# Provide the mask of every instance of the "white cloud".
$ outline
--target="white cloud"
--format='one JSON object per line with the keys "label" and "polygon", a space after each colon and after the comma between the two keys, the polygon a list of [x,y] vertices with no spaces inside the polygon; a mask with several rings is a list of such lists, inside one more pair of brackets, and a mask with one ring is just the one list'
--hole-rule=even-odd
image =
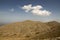
{"label": "white cloud", "polygon": [[24,10],[26,11],[24,12],[29,12],[29,10],[32,14],[37,15],[44,16],[48,16],[52,13],[51,12],[46,10],[41,10],[44,8],[40,5],[32,6],[32,4],[28,4],[30,5],[25,5],[21,8]]}
{"label": "white cloud", "polygon": [[44,8],[40,5],[37,5],[30,8],[34,9],[40,9]]}
{"label": "white cloud", "polygon": [[30,3],[29,5],[25,5],[21,8],[23,9],[27,12],[31,10],[32,6]]}
{"label": "white cloud", "polygon": [[33,10],[30,12],[36,15],[48,16],[52,13],[46,10],[34,10],[36,9]]}
{"label": "white cloud", "polygon": [[14,8],[11,8],[10,11],[13,12],[14,10]]}

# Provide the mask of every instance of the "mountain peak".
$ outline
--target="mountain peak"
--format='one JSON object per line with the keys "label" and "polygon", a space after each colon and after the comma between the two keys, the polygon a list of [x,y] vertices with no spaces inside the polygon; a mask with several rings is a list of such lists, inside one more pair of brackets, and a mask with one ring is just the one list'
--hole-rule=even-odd
{"label": "mountain peak", "polygon": [[49,21],[51,22],[47,22],[50,23],[60,23],[56,21]]}
{"label": "mountain peak", "polygon": [[23,22],[34,22],[31,20],[26,20]]}

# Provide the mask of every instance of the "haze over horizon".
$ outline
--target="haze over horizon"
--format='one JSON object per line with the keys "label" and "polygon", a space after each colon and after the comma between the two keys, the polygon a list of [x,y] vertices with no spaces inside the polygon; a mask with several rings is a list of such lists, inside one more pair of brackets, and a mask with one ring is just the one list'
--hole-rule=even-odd
{"label": "haze over horizon", "polygon": [[27,20],[31,20],[42,21],[46,22],[44,21],[50,21],[54,20],[55,21],[59,21],[60,23],[60,0],[0,0],[0,23],[14,22],[17,22]]}

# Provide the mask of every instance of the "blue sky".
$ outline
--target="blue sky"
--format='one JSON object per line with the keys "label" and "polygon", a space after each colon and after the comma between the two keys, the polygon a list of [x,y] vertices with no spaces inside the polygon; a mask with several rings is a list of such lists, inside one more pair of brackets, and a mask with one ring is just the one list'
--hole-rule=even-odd
{"label": "blue sky", "polygon": [[[27,20],[31,20],[44,21],[48,21],[55,20],[60,21],[60,0],[0,0],[0,22],[4,22],[2,23],[7,22],[14,22]],[[23,10],[22,7],[30,5],[31,3],[32,7],[34,7],[38,5],[43,7],[42,11],[43,10],[47,10],[48,13],[48,11],[52,13],[48,16],[38,15],[34,15],[35,13],[34,14],[30,12],[25,12],[24,8]],[[36,14],[38,14],[37,12]],[[34,9],[33,8],[33,10],[34,10]],[[40,11],[40,10],[39,9],[39,11]]]}

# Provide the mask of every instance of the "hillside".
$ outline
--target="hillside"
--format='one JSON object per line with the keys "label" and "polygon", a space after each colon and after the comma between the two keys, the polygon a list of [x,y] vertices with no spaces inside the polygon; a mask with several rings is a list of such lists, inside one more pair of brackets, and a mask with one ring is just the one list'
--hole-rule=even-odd
{"label": "hillside", "polygon": [[[59,28],[56,26],[56,28],[54,28],[55,26],[52,25],[50,25],[50,22],[49,23],[42,23],[42,22],[38,22],[38,21],[31,21],[31,20],[23,21],[23,22],[16,22],[16,23],[12,23],[12,24],[4,25],[4,26],[0,27],[0,38],[1,38],[1,40],[7,40],[8,39],[8,40],[38,40],[38,39],[40,40],[45,38],[54,38],[54,37],[57,37],[59,35],[56,32],[57,29]],[[4,39],[2,39],[3,37]],[[53,24],[55,25],[54,23]],[[54,29],[54,31],[53,30]],[[57,24],[56,24],[57,25]],[[60,26],[59,27],[60,27]],[[53,29],[52,28],[53,28]],[[54,34],[54,35],[53,35]]]}
{"label": "hillside", "polygon": [[[53,33],[53,35],[58,36],[60,36],[60,23],[55,21],[53,21],[45,23],[52,28],[51,29]],[[59,35],[56,35],[57,34]]]}

